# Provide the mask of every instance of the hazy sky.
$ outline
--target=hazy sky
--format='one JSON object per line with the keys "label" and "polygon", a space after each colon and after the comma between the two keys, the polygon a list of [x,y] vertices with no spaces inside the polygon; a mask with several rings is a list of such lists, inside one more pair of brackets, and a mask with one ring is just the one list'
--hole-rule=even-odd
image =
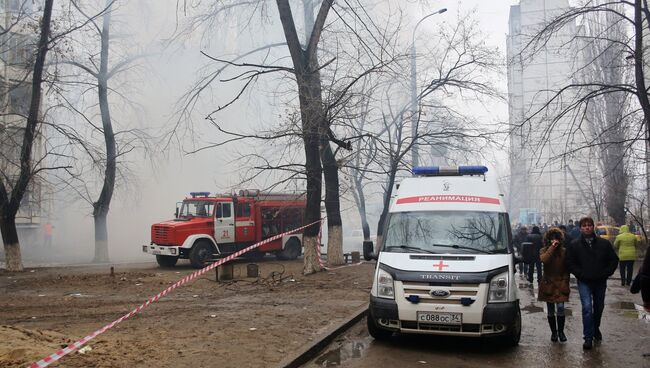
{"label": "hazy sky", "polygon": [[[238,169],[229,164],[233,157],[218,151],[206,151],[192,155],[182,155],[173,147],[168,150],[168,156],[155,158],[156,166],[152,167],[146,160],[135,160],[133,167],[137,181],[126,189],[118,187],[109,216],[110,252],[113,260],[150,259],[140,253],[141,245],[149,243],[149,231],[151,223],[172,218],[175,204],[191,191],[208,191],[215,192],[231,186],[234,182],[230,175]],[[141,87],[140,103],[144,106],[149,117],[146,125],[161,128],[170,121],[173,112],[171,108],[197,78],[197,71],[207,60],[199,54],[201,50],[215,52],[216,48],[198,47],[199,37],[186,43],[185,47],[176,46],[146,63],[146,82]],[[413,24],[424,15],[443,7],[448,8],[448,12],[427,19],[419,28],[422,33],[434,30],[437,22],[451,22],[456,19],[456,12],[476,8],[481,29],[489,36],[489,42],[505,53],[505,39],[508,27],[509,6],[518,2],[513,0],[486,1],[480,0],[458,2],[451,0],[426,2],[426,8],[418,9],[420,2],[413,2]],[[89,260],[92,255],[92,221],[90,208],[79,206],[56,211],[55,219],[54,243],[66,249],[79,249],[74,252]],[[175,10],[176,0],[135,3],[139,10],[128,21],[135,21],[131,28],[142,31],[136,39],[160,42],[171,35],[175,27],[176,14]],[[240,104],[239,110],[231,110],[220,116],[223,121],[243,121],[248,116],[263,114],[264,108],[254,104]],[[223,41],[221,51],[233,47],[233,32],[215,36],[218,41]],[[495,106],[493,113],[502,120],[507,119],[507,105]],[[145,10],[151,13],[151,17],[138,16]],[[197,114],[198,121],[205,116],[205,110]],[[502,82],[504,91],[507,84],[505,78]],[[273,5],[268,12],[277,11]]]}

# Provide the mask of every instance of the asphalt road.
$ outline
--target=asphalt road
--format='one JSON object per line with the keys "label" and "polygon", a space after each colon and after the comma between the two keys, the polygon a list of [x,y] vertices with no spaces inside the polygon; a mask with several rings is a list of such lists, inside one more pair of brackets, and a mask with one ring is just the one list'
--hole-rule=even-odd
{"label": "asphalt road", "polygon": [[550,331],[546,320],[545,303],[536,300],[537,289],[518,279],[522,311],[522,335],[520,345],[515,348],[506,348],[494,341],[487,339],[455,338],[429,336],[397,335],[387,342],[376,341],[369,336],[365,324],[365,318],[339,337],[305,367],[326,367],[335,366],[364,368],[387,367],[506,367],[626,367],[650,367],[650,316],[637,310],[635,303],[640,303],[640,296],[630,294],[628,290],[621,287],[618,280],[612,278],[608,285],[605,309],[601,329],[605,338],[590,351],[582,351],[582,325],[578,292],[573,283],[570,301],[567,305],[567,344],[550,342]]}

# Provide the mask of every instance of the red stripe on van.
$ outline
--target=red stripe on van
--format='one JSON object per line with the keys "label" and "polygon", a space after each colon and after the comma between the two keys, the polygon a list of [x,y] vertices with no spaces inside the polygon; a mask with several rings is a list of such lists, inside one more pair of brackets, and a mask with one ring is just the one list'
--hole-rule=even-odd
{"label": "red stripe on van", "polygon": [[420,203],[425,202],[443,202],[466,203],[475,203],[496,204],[496,205],[500,204],[500,200],[497,198],[475,196],[459,195],[430,195],[428,196],[421,196],[401,198],[397,200],[396,204]]}

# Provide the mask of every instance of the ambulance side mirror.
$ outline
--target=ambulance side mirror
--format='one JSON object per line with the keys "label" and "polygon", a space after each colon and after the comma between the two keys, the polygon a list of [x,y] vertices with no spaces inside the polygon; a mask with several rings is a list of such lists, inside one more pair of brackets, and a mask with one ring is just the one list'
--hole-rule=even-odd
{"label": "ambulance side mirror", "polygon": [[369,240],[364,240],[363,243],[363,256],[366,261],[374,260],[378,260],[378,256],[374,253],[374,246],[373,241]]}

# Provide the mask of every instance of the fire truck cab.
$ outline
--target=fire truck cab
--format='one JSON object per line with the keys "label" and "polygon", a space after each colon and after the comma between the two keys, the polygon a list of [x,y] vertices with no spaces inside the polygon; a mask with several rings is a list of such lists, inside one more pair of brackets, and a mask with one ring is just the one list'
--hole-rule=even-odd
{"label": "fire truck cab", "polygon": [[[241,190],[238,195],[219,195],[211,196],[209,192],[194,192],[177,205],[175,219],[154,224],[151,228],[151,243],[142,247],[144,253],[155,255],[160,267],[173,267],[179,258],[188,259],[193,267],[202,268],[216,256],[228,255],[268,238],[294,229],[301,226],[304,217],[305,201],[303,194],[261,193],[256,190]],[[267,253],[272,253],[281,259],[295,259],[302,253],[302,234],[289,234],[243,254],[250,258],[261,258]]]}
{"label": "fire truck cab", "polygon": [[495,179],[486,174],[488,170],[485,166],[460,166],[456,168],[422,167],[413,169],[415,177],[403,179],[390,206],[389,215],[385,222],[382,242],[379,246],[376,269],[370,296],[369,312],[367,318],[369,332],[375,339],[388,339],[394,332],[420,334],[452,335],[472,337],[497,336],[509,345],[518,345],[521,332],[521,319],[518,290],[514,276],[517,259],[514,255],[509,218],[504,205],[504,196],[499,189]]}

